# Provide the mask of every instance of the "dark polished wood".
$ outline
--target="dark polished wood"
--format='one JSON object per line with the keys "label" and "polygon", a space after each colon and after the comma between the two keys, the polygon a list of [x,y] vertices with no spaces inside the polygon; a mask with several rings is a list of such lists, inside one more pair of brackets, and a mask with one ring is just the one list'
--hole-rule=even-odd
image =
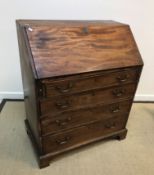
{"label": "dark polished wood", "polygon": [[117,23],[112,26],[105,22],[101,23],[86,22],[80,23],[76,22],[73,26],[69,25],[60,22],[56,25],[51,23],[46,25],[41,26],[33,24],[29,24],[26,29],[26,30],[34,61],[38,78],[43,78],[57,76],[74,74],[93,71],[111,69],[115,68],[124,67],[134,66],[134,64],[140,65],[142,64],[139,53],[137,49],[130,30],[129,26]]}
{"label": "dark polished wood", "polygon": [[40,106],[41,114],[44,115],[50,112],[54,115],[59,112],[61,111],[65,111],[78,109],[86,107],[93,104],[108,103],[116,102],[117,101],[123,99],[133,98],[134,93],[136,86],[136,84],[128,84],[124,86],[117,86],[109,88],[103,89],[97,89],[89,91],[88,91],[85,93],[76,94],[71,96],[61,96],[51,99],[44,99],[40,101]]}
{"label": "dark polished wood", "polygon": [[55,134],[52,136],[43,137],[43,141],[44,145],[43,150],[45,153],[50,153],[54,155],[57,151],[60,152],[68,148],[77,144],[82,144],[82,142],[87,142],[87,141],[110,133],[113,132],[123,129],[125,125],[125,116],[119,117],[118,115],[117,117],[111,118],[107,120],[102,120],[83,126],[67,131],[64,132],[60,134]]}
{"label": "dark polished wood", "polygon": [[125,68],[127,69],[118,70],[106,71],[96,74],[98,73],[88,74],[90,75],[84,74],[82,74],[82,76],[65,77],[65,79],[58,79],[57,77],[57,80],[50,79],[46,79],[41,81],[42,91],[43,89],[44,93],[42,93],[42,97],[51,97],[66,94],[72,94],[77,92],[86,91],[90,89],[93,89],[107,87],[113,86],[126,84],[127,83],[136,82],[137,78],[138,80],[139,72],[137,68]]}
{"label": "dark polished wood", "polygon": [[37,82],[36,75],[36,70],[34,69],[33,60],[32,56],[30,52],[30,48],[28,46],[27,48],[28,42],[25,30],[24,31],[24,26],[20,26],[18,22],[17,24],[17,30],[19,47],[20,59],[21,68],[22,76],[22,80],[24,93],[24,97],[26,113],[27,118],[32,131],[38,145],[39,145],[40,151],[40,153],[42,148],[41,144],[42,145],[40,141],[40,129],[38,121],[37,97],[37,94],[36,94],[38,86],[37,88],[36,83]]}
{"label": "dark polished wood", "polygon": [[46,135],[56,133],[61,132],[65,130],[77,127],[83,125],[85,125],[92,122],[113,117],[115,117],[118,115],[123,115],[128,114],[131,104],[131,100],[126,100],[128,101],[123,101],[114,103],[106,104],[108,105],[99,104],[92,107],[84,108],[79,110],[71,111],[65,111],[58,114],[53,117],[52,114],[52,112],[43,117],[41,120],[42,135]]}
{"label": "dark polished wood", "polygon": [[27,20],[17,20],[17,29],[19,45],[24,94],[26,114],[27,117],[26,122],[27,133],[32,141],[37,153],[40,168],[46,167],[54,157],[71,150],[105,138],[116,138],[120,140],[125,139],[127,132],[126,125],[142,69],[143,63],[129,26],[127,25],[112,21],[61,21]]}

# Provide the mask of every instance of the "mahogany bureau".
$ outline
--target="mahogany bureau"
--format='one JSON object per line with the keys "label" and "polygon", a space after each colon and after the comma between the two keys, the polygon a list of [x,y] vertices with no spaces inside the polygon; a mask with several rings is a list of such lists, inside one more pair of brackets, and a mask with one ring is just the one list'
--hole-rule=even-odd
{"label": "mahogany bureau", "polygon": [[27,131],[37,152],[40,168],[48,166],[51,160],[56,156],[62,153],[87,144],[110,137],[111,138],[124,139],[127,132],[126,125],[134,96],[142,69],[143,63],[129,26],[127,25],[112,21],[61,21],[27,20],[17,20],[17,29],[19,45],[24,95],[26,114],[27,118],[25,122]]}

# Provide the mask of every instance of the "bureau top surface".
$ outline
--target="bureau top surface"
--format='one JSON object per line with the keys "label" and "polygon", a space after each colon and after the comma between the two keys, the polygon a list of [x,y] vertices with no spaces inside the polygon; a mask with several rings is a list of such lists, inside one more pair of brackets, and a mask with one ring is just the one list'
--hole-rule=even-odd
{"label": "bureau top surface", "polygon": [[55,21],[18,20],[17,22],[21,26],[27,26],[22,29],[26,31],[26,37],[28,45],[30,49],[33,61],[31,63],[34,67],[38,78],[44,78],[60,76],[76,74],[95,71],[126,67],[134,66],[138,65],[142,65],[142,60],[137,47],[130,29],[128,25],[123,24],[112,21]]}

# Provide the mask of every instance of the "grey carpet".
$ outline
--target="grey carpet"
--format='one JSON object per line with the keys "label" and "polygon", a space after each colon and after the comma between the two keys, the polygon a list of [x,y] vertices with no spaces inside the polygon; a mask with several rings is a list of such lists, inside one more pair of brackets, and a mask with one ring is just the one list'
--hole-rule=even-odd
{"label": "grey carpet", "polygon": [[154,104],[134,104],[133,106],[127,126],[128,130],[128,134],[125,140],[121,141],[114,140],[104,141],[99,142],[74,151],[70,153],[66,154],[55,161],[51,162],[50,166],[44,169],[39,169],[37,164],[36,157],[29,139],[25,131],[24,122],[25,117],[24,106],[23,102],[7,102],[0,115],[0,175],[69,175],[136,175],[154,175]]}

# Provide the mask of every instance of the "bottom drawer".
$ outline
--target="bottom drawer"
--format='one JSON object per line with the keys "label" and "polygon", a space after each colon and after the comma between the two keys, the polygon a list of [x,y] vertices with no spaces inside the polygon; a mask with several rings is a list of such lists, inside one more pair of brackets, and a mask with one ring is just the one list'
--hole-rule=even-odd
{"label": "bottom drawer", "polygon": [[56,134],[51,136],[47,136],[42,138],[43,146],[43,152],[46,153],[52,153],[53,155],[64,151],[67,150],[72,147],[79,146],[86,143],[87,141],[87,143],[94,140],[96,138],[100,138],[98,137],[104,136],[111,133],[122,129],[125,128],[126,118],[127,117],[123,116],[121,117],[116,117],[108,119],[109,120],[98,121],[85,126],[79,127],[73,130],[70,130],[66,132],[60,134]]}

